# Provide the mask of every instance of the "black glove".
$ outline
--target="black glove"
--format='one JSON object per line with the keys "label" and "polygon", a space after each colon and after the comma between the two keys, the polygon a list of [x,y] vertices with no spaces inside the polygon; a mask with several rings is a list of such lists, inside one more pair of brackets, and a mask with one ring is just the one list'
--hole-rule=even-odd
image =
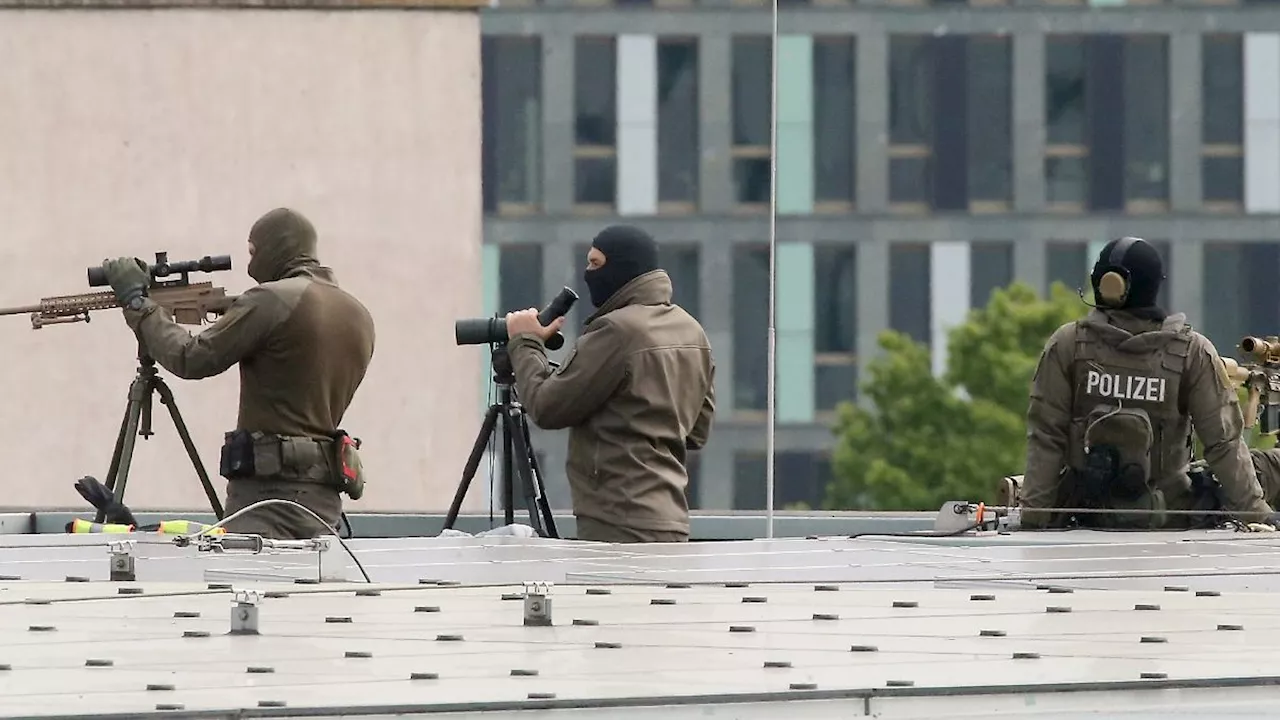
{"label": "black glove", "polygon": [[150,280],[148,266],[143,260],[136,258],[121,257],[113,260],[103,260],[103,266],[104,272],[121,306],[125,306],[132,300],[145,294]]}
{"label": "black glove", "polygon": [[123,524],[137,526],[136,520],[127,506],[117,501],[110,490],[95,478],[91,476],[85,476],[76,482],[75,487],[79,494],[83,497],[98,510],[103,513],[104,521],[110,524]]}

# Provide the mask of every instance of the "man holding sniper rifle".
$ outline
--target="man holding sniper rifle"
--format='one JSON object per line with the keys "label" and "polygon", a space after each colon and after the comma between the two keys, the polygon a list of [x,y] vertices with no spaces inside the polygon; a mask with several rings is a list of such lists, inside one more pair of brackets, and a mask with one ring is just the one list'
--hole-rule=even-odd
{"label": "man holding sniper rifle", "polygon": [[102,268],[129,325],[153,359],[172,374],[188,380],[216,376],[238,363],[241,383],[236,429],[225,434],[219,473],[227,479],[227,514],[264,499],[288,499],[313,511],[328,527],[298,508],[281,504],[260,506],[226,524],[227,532],[257,534],[270,539],[304,539],[335,531],[342,511],[341,491],[358,500],[363,492],[364,479],[357,452],[359,444],[338,427],[371,361],[375,337],[373,321],[366,307],[339,286],[333,273],[316,259],[317,236],[313,225],[298,212],[281,207],[264,215],[249,230],[249,275],[259,284],[234,299],[220,319],[196,335],[183,328],[151,297],[153,269],[139,259],[125,257],[104,261]]}

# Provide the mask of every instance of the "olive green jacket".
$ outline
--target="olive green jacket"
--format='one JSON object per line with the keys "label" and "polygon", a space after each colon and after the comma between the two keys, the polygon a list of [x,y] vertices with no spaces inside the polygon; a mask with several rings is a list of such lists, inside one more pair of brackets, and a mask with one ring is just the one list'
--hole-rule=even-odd
{"label": "olive green jacket", "polygon": [[672,302],[671,280],[663,270],[654,270],[627,283],[586,321],[584,331],[559,368],[552,372],[541,339],[529,334],[516,335],[507,342],[520,400],[535,423],[545,429],[570,428],[566,469],[575,515],[639,531],[689,532],[686,460],[687,449],[701,449],[708,440],[714,413],[714,367],[709,340],[697,320]]}
{"label": "olive green jacket", "polygon": [[[1151,363],[1153,373],[1168,377],[1170,397],[1176,397],[1177,428],[1162,434],[1161,446],[1152,448],[1153,468],[1160,468],[1160,476],[1151,479],[1154,487],[1161,490],[1166,508],[1177,509],[1191,501],[1186,473],[1192,456],[1187,442],[1191,429],[1204,445],[1205,458],[1221,486],[1221,499],[1225,509],[1239,513],[1245,521],[1261,520],[1270,513],[1248,449],[1242,437],[1243,420],[1238,398],[1215,347],[1202,335],[1188,327],[1182,314],[1171,315],[1162,322],[1138,317],[1128,312],[1095,310],[1081,321],[1064,324],[1047,340],[1032,381],[1028,413],[1026,466],[1021,490],[1022,522],[1027,528],[1054,525],[1060,520],[1036,509],[1071,506],[1082,501],[1070,484],[1073,470],[1080,470],[1084,457],[1082,424],[1085,406],[1080,397],[1084,365],[1106,372],[1107,365]],[[1083,326],[1095,347],[1081,349],[1079,339]],[[1087,362],[1080,354],[1092,355]]]}
{"label": "olive green jacket", "polygon": [[198,379],[214,376],[239,363],[241,380],[237,428],[290,436],[329,437],[336,431],[370,363],[374,345],[374,330],[371,316],[361,303],[338,287],[329,269],[316,266],[291,268],[282,278],[259,285],[240,295],[222,317],[202,332],[192,333],[170,319],[157,304],[147,301],[139,311],[125,310],[127,319],[157,363],[181,379]]}

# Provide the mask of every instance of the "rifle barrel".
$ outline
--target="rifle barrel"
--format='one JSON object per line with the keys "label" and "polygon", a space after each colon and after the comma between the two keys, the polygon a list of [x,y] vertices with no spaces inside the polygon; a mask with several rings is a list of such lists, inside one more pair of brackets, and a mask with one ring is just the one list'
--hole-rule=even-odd
{"label": "rifle barrel", "polygon": [[[152,286],[151,298],[174,313],[175,320],[181,323],[198,325],[204,322],[209,314],[221,315],[226,312],[237,296],[226,296],[224,289],[208,283],[177,284]],[[38,304],[6,308],[0,308],[0,316],[23,314],[31,314],[33,328],[38,329],[46,325],[64,323],[87,322],[91,312],[119,308],[120,304],[113,291],[95,292],[42,298]]]}

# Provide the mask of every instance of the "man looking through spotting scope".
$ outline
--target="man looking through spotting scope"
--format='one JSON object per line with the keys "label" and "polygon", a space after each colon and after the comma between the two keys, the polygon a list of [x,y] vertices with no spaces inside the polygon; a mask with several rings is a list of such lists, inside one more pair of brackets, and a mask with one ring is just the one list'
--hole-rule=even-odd
{"label": "man looking through spotting scope", "polygon": [[[1126,237],[1104,245],[1090,275],[1096,306],[1084,319],[1062,325],[1048,340],[1033,377],[1027,421],[1027,461],[1019,499],[1022,527],[1059,527],[1071,523],[1073,513],[1045,511],[1049,508],[1078,508],[1108,512],[1073,514],[1080,525],[1116,528],[1175,528],[1192,526],[1197,516],[1161,511],[1226,510],[1244,523],[1280,525],[1271,508],[1280,492],[1280,451],[1249,451],[1242,437],[1243,418],[1236,392],[1214,346],[1186,323],[1185,314],[1170,314],[1156,304],[1164,276],[1163,263],[1156,249],[1143,239]],[[1204,445],[1204,455],[1213,477],[1191,473],[1192,430]]]}
{"label": "man looking through spotting scope", "polygon": [[298,507],[271,503],[254,509],[224,525],[228,532],[255,534],[271,539],[305,539],[335,531],[342,513],[341,491],[359,500],[364,485],[356,444],[338,427],[371,362],[375,337],[373,321],[366,307],[338,286],[334,273],[317,261],[317,235],[311,223],[298,212],[280,207],[262,216],[250,229],[248,274],[259,284],[239,296],[221,318],[203,332],[191,334],[147,297],[148,274],[145,262],[128,257],[103,262],[107,278],[122,306],[127,323],[158,364],[184,380],[212,377],[239,363],[241,382],[236,430],[226,433],[219,471],[227,480],[227,515],[265,499],[291,500],[311,510],[330,527],[326,528]]}
{"label": "man looking through spotting scope", "polygon": [[681,542],[689,540],[686,451],[701,449],[708,440],[714,412],[714,368],[709,341],[698,321],[672,302],[671,279],[658,265],[658,245],[646,232],[630,226],[611,226],[593,239],[584,276],[596,312],[587,319],[582,334],[557,370],[549,367],[543,343],[563,326],[563,316],[545,327],[539,323],[536,308],[507,314],[508,351],[522,403],[532,421],[544,429],[570,428],[566,469],[579,539],[607,542]]}

